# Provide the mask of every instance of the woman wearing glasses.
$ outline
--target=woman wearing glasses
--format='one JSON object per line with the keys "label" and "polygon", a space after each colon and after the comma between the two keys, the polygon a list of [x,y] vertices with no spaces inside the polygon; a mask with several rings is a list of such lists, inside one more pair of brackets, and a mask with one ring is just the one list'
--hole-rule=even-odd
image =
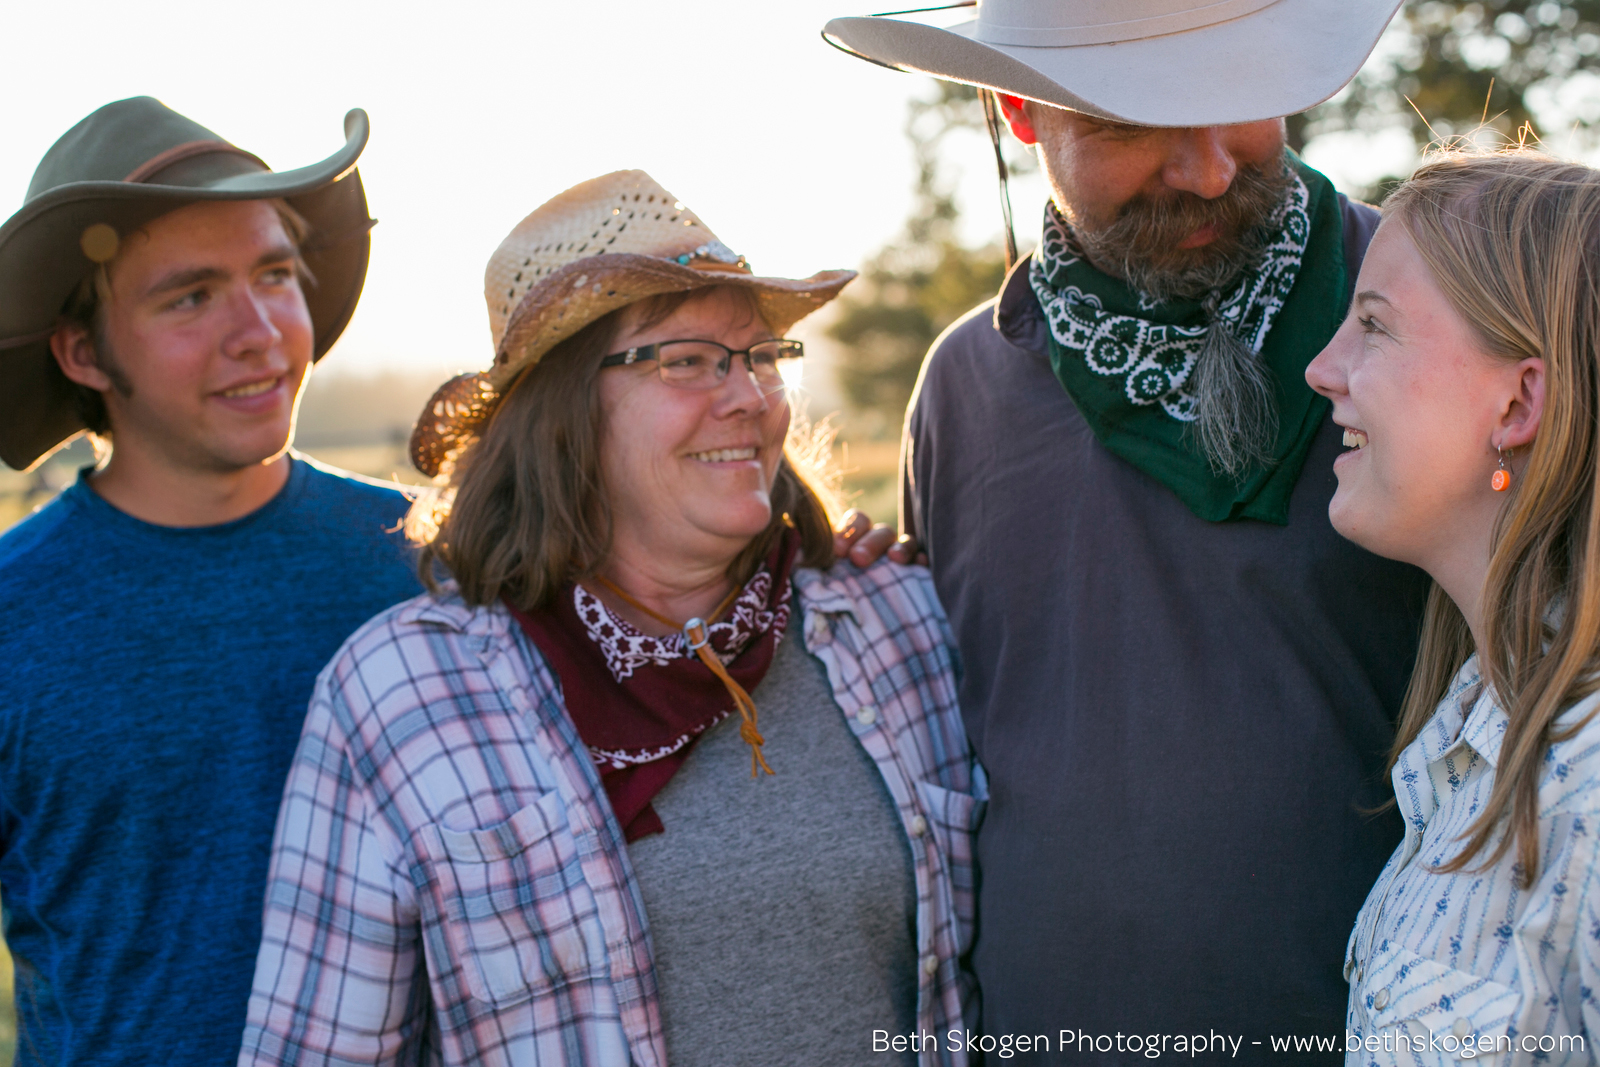
{"label": "woman wearing glasses", "polygon": [[498,355],[491,370],[449,382],[427,407],[412,444],[419,469],[448,475],[448,490],[413,515],[429,594],[382,614],[353,636],[321,678],[284,798],[267,897],[264,936],[241,1062],[690,1065],[878,1062],[964,1064],[963,1019],[972,991],[962,961],[972,934],[972,835],[986,792],[958,719],[950,635],[925,570],[881,561],[865,569],[834,559],[828,510],[785,443],[791,418],[785,385],[803,350],[781,333],[834,296],[854,275],[834,270],[803,280],[759,278],[691,213],[640,171],[587,181],[539,208],[514,230],[492,259],[485,280]]}

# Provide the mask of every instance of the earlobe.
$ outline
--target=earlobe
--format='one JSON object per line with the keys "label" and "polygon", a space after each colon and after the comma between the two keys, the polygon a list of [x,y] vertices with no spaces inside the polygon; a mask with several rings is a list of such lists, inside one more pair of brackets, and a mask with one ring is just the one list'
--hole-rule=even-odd
{"label": "earlobe", "polygon": [[51,353],[64,376],[74,383],[103,392],[111,389],[112,382],[98,364],[92,338],[89,332],[80,325],[63,323],[50,337]]}

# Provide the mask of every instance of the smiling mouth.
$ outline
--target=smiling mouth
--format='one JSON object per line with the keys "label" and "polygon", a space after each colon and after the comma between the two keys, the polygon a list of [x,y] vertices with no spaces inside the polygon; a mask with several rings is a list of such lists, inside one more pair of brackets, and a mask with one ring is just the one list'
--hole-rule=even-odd
{"label": "smiling mouth", "polygon": [[744,448],[729,448],[713,450],[690,454],[688,458],[707,463],[730,462],[755,459],[758,450],[754,446]]}
{"label": "smiling mouth", "polygon": [[1362,431],[1349,428],[1343,430],[1342,442],[1345,447],[1358,450],[1366,446],[1368,439],[1367,435]]}
{"label": "smiling mouth", "polygon": [[246,384],[222,391],[220,395],[226,398],[245,398],[262,394],[269,391],[277,386],[282,379],[274,378],[253,383]]}

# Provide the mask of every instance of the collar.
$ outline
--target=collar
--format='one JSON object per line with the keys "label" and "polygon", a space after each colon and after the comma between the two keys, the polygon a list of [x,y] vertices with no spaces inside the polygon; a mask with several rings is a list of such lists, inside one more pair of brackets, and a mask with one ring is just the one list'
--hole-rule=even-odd
{"label": "collar", "polygon": [[1493,767],[1497,767],[1502,743],[1509,719],[1482,678],[1477,654],[1473,653],[1457,673],[1433,718],[1429,720],[1418,739],[1419,750],[1425,761],[1431,763],[1443,758],[1464,747],[1469,747]]}
{"label": "collar", "polygon": [[[458,633],[490,640],[509,633],[513,627],[510,613],[501,602],[483,607],[472,607],[462,600],[453,579],[442,583],[439,596],[422,595],[400,609],[395,618],[398,623],[440,626]],[[825,572],[810,568],[797,567],[790,575],[794,594],[805,611],[847,615],[856,620],[855,594],[860,581],[849,576],[861,573],[852,565],[844,567],[837,566]]]}
{"label": "collar", "polygon": [[1002,284],[994,310],[994,326],[1004,339],[1014,346],[1048,358],[1047,321],[1029,279],[1029,266],[1032,257],[1022,257],[1013,266]]}

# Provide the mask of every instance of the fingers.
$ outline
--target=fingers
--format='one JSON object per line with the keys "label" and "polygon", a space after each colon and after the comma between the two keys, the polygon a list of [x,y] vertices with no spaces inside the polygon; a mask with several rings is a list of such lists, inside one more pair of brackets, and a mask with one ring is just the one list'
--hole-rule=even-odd
{"label": "fingers", "polygon": [[889,557],[895,562],[903,564],[920,563],[926,566],[926,554],[918,551],[919,547],[915,538],[902,533],[895,541],[888,550]]}
{"label": "fingers", "polygon": [[869,530],[872,525],[870,518],[858,509],[850,508],[841,518],[835,532],[834,552],[837,557],[847,557],[855,540]]}
{"label": "fingers", "polygon": [[849,554],[850,560],[860,567],[867,567],[882,557],[896,541],[896,530],[886,524],[877,524],[866,533],[857,538]]}
{"label": "fingers", "polygon": [[858,566],[867,567],[887,554],[892,561],[903,564],[927,565],[927,554],[921,551],[916,539],[908,535],[897,535],[895,529],[887,524],[872,524],[870,518],[862,511],[852,508],[842,516],[835,532],[835,555],[849,559]]}

